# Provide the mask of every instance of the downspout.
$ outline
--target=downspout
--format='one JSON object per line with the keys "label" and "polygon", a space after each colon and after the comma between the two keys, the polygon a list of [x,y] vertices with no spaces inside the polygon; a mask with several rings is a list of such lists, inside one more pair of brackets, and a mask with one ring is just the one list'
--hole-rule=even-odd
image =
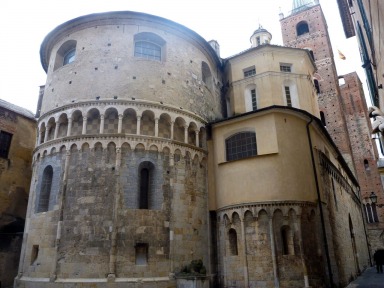
{"label": "downspout", "polygon": [[311,156],[312,165],[315,181],[318,200],[320,213],[321,223],[323,235],[324,246],[326,254],[328,273],[329,273],[330,287],[334,287],[333,277],[330,258],[328,245],[325,226],[322,203],[321,198],[318,179],[317,173],[314,156],[312,146],[312,142],[309,127],[312,122],[313,122],[313,118],[311,118],[311,120],[307,123],[306,127],[308,140],[309,144],[309,148]]}

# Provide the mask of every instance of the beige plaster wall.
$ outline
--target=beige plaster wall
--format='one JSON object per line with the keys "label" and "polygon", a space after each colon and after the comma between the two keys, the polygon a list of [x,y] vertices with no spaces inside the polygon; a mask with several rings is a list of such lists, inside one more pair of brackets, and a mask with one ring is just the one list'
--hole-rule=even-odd
{"label": "beige plaster wall", "polygon": [[[316,196],[308,142],[305,126],[306,122],[288,113],[271,113],[264,115],[254,115],[242,121],[231,121],[225,126],[215,125],[213,129],[213,147],[215,158],[214,162],[216,182],[216,193],[217,209],[230,205],[251,202],[288,200],[315,201]],[[256,132],[258,156],[235,161],[225,162],[225,139],[238,131],[252,130]]]}
{"label": "beige plaster wall", "polygon": [[[231,114],[240,114],[246,112],[245,98],[244,95],[246,89],[252,85],[256,86],[257,103],[258,109],[274,105],[287,105],[285,95],[284,86],[290,86],[293,107],[305,110],[314,115],[319,116],[316,93],[314,87],[311,77],[315,70],[314,66],[305,50],[287,48],[268,45],[264,45],[229,59],[227,64],[226,71],[227,77],[230,84],[228,96],[231,104]],[[256,70],[256,75],[244,78],[244,69],[248,68],[254,66]],[[291,64],[291,72],[280,72],[280,63]]]}

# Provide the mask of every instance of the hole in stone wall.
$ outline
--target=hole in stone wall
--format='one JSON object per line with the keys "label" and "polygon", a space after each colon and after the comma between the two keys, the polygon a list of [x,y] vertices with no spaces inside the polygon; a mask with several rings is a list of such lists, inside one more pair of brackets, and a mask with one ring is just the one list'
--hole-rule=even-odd
{"label": "hole in stone wall", "polygon": [[138,265],[147,265],[148,257],[148,244],[146,243],[137,243],[135,247],[135,264]]}
{"label": "hole in stone wall", "polygon": [[32,249],[31,258],[31,265],[34,264],[35,261],[37,260],[39,252],[39,245],[33,245]]}

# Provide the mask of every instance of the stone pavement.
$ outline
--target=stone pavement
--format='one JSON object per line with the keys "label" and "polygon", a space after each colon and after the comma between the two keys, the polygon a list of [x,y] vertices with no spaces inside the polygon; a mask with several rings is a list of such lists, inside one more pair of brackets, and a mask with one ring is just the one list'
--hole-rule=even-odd
{"label": "stone pavement", "polygon": [[357,279],[349,284],[346,288],[380,288],[378,287],[383,288],[384,286],[384,274],[378,274],[376,271],[376,267],[374,266],[375,267],[370,267],[365,270]]}

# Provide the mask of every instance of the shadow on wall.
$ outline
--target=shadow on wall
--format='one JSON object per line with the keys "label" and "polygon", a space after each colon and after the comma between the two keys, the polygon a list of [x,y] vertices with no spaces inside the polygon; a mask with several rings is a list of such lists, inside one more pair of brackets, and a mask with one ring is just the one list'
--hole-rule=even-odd
{"label": "shadow on wall", "polygon": [[17,274],[23,236],[25,221],[25,215],[28,201],[28,197],[23,188],[18,187],[9,195],[12,200],[11,204],[7,208],[4,213],[0,214],[0,287],[12,287],[13,281]]}

